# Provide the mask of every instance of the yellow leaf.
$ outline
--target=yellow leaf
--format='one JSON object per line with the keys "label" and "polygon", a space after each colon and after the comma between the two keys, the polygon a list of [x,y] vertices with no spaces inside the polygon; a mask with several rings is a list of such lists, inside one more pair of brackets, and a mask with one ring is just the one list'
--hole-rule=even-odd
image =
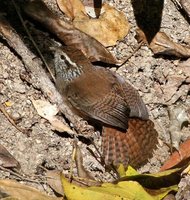
{"label": "yellow leaf", "polygon": [[[165,188],[159,192],[161,190],[154,190],[154,195],[149,194],[138,182],[132,181],[122,181],[117,184],[107,183],[102,184],[100,187],[80,187],[71,183],[70,184],[62,174],[61,180],[62,178],[62,183],[64,190],[66,196],[68,200],[92,200],[90,199],[97,200],[101,200],[99,199],[108,200],[160,200],[169,192],[177,188],[175,187],[177,186],[173,187]],[[150,191],[153,193],[153,190]]]}
{"label": "yellow leaf", "polygon": [[118,168],[117,167],[117,171],[120,177],[122,177],[126,176],[125,168],[123,164],[120,164]]}
{"label": "yellow leaf", "polygon": [[14,104],[12,102],[8,101],[6,103],[5,101],[5,105],[8,107],[10,107]]}
{"label": "yellow leaf", "polygon": [[[180,180],[180,176],[182,169],[178,168],[177,169],[165,170],[167,171],[160,172],[153,174],[135,174],[135,172],[127,175],[124,177],[117,181],[130,181],[130,180],[139,182],[143,187],[148,188],[153,188],[151,189],[158,188],[163,188],[167,187],[172,186],[172,187],[178,184]],[[125,173],[127,174],[127,172]]]}
{"label": "yellow leaf", "polygon": [[124,164],[120,164],[118,168],[117,167],[117,171],[120,177],[127,177],[139,175],[139,174],[134,168],[129,165],[127,168],[127,171],[125,168],[123,165]]}
{"label": "yellow leaf", "polygon": [[128,167],[128,168],[126,172],[126,176],[135,176],[140,174],[133,168],[134,167],[129,166]]}

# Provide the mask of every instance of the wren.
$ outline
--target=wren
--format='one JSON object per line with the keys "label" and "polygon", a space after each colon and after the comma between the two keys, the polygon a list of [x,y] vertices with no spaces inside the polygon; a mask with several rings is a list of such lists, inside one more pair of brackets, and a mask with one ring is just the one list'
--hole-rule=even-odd
{"label": "wren", "polygon": [[[102,134],[103,138],[102,142],[103,154],[106,164],[116,164],[123,163],[126,165],[134,160],[133,156],[128,155],[134,150],[141,148],[142,153],[139,152],[140,156],[144,154],[144,160],[142,157],[140,164],[149,157],[150,153],[147,154],[143,152],[143,148],[142,144],[146,145],[146,150],[150,146],[147,152],[151,152],[156,142],[157,133],[155,130],[152,122],[150,122],[147,109],[142,99],[135,88],[118,75],[110,70],[92,65],[91,63],[80,50],[66,47],[68,48],[56,48],[54,62],[55,60],[55,68],[56,86],[61,95],[63,96],[74,110],[85,119],[92,119],[104,126]],[[133,162],[135,166],[139,165],[139,162]],[[146,142],[142,143],[143,138],[147,139]],[[149,141],[154,144],[149,145]],[[138,138],[138,134],[140,134],[139,141]],[[135,136],[135,139],[131,137]]]}

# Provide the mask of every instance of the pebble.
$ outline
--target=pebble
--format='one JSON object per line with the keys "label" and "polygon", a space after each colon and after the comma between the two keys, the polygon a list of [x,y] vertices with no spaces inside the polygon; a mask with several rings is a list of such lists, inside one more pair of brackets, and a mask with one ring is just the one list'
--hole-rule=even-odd
{"label": "pebble", "polygon": [[23,94],[26,92],[26,88],[25,85],[18,83],[14,83],[14,88],[16,92]]}
{"label": "pebble", "polygon": [[22,117],[21,116],[19,113],[15,112],[11,114],[11,116],[14,120],[18,120]]}
{"label": "pebble", "polygon": [[26,102],[28,105],[31,105],[31,100],[27,99]]}
{"label": "pebble", "polygon": [[6,72],[3,73],[3,78],[6,79],[9,77],[9,74]]}

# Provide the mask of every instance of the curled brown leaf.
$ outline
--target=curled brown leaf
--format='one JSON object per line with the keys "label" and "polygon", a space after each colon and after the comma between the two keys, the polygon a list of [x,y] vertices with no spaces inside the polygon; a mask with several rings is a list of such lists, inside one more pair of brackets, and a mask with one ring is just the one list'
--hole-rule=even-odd
{"label": "curled brown leaf", "polygon": [[74,27],[73,25],[66,22],[60,19],[53,13],[47,7],[43,2],[38,0],[36,0],[29,2],[24,8],[24,10],[29,16],[43,24],[46,28],[54,34],[65,44],[81,50],[85,55],[91,62],[98,61],[106,62],[107,63],[115,64],[118,62],[117,61],[109,51],[100,43],[95,39]]}
{"label": "curled brown leaf", "polygon": [[137,29],[136,32],[136,38],[138,42],[142,42],[147,45],[148,45],[155,55],[164,55],[175,56],[181,58],[189,58],[190,56],[190,48],[174,42],[163,32],[158,32],[149,44],[146,37],[146,36],[142,30],[141,29]]}
{"label": "curled brown leaf", "polygon": [[188,163],[190,159],[190,139],[188,140],[187,140],[183,143],[180,145],[179,150],[180,151],[175,151],[170,157],[164,164],[161,168],[160,171],[164,171],[168,169],[183,165],[186,163]]}
{"label": "curled brown leaf", "polygon": [[84,32],[96,39],[102,44],[105,46],[111,46],[115,45],[117,41],[122,39],[128,34],[130,27],[128,22],[124,14],[107,4],[106,5],[105,3],[103,7],[104,11],[98,19],[91,19],[87,18],[82,20],[79,18],[75,18],[73,22],[74,26]]}
{"label": "curled brown leaf", "polygon": [[158,32],[151,42],[150,45],[150,47],[154,54],[156,54],[169,55],[178,57],[182,58],[186,58],[190,57],[190,48],[183,46],[174,42],[163,32]]}
{"label": "curled brown leaf", "polygon": [[[87,8],[82,4],[80,0],[72,0],[68,1],[62,0],[57,0],[57,2],[60,8],[67,16],[73,20],[73,25],[80,30],[91,36],[97,40],[102,44],[105,46],[111,46],[115,45],[117,41],[122,39],[128,34],[130,27],[127,19],[123,12],[119,11],[115,8],[107,4],[103,4],[102,9],[101,7],[102,13],[99,10],[99,15],[101,15],[97,18],[92,18],[88,15],[86,10]],[[93,9],[98,9],[94,7],[95,8],[90,8]]]}

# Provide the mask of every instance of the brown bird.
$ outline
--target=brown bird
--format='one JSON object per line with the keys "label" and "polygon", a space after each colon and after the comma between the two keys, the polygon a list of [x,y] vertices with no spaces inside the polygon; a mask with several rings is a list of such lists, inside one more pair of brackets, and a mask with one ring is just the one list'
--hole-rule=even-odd
{"label": "brown bird", "polygon": [[107,69],[101,67],[93,66],[80,50],[78,50],[71,48],[58,48],[55,52],[55,68],[56,86],[58,90],[77,113],[87,120],[92,119],[104,125],[102,145],[103,149],[103,155],[105,159],[105,163],[108,165],[112,164],[117,165],[121,163],[127,166],[128,162],[133,164],[133,166],[138,166],[142,163],[147,160],[156,144],[157,132],[155,131],[153,123],[148,118],[148,114],[147,109],[136,89],[133,88],[130,84],[126,82],[117,74]]}

